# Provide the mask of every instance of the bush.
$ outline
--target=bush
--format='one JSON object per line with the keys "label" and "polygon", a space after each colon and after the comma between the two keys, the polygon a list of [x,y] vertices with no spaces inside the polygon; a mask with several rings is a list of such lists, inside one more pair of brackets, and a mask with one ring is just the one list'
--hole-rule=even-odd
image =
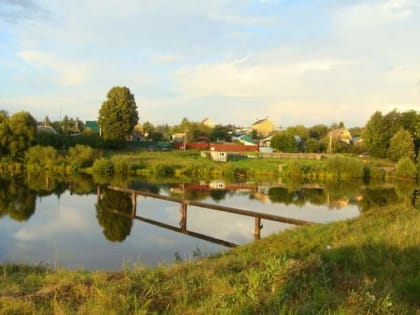
{"label": "bush", "polygon": [[113,164],[110,159],[102,158],[95,161],[92,168],[93,172],[93,173],[98,174],[104,176],[110,176],[114,173],[114,169]]}
{"label": "bush", "polygon": [[78,144],[73,147],[69,148],[67,158],[68,161],[71,165],[73,169],[83,167],[87,167],[93,165],[93,163],[95,159],[95,152],[91,147],[84,145],[82,145]]}
{"label": "bush", "polygon": [[412,160],[411,159],[407,157],[402,157],[397,163],[395,167],[395,169],[394,176],[398,177],[409,178],[415,178],[416,176],[416,166]]}
{"label": "bush", "polygon": [[129,158],[122,156],[120,156],[116,155],[111,158],[111,160],[113,167],[114,174],[125,175],[129,174],[130,168],[131,168],[131,164]]}
{"label": "bush", "polygon": [[57,152],[53,147],[49,146],[45,147],[37,145],[28,149],[25,154],[25,163],[29,170],[34,170],[32,171],[43,169],[51,170],[58,162],[58,156]]}
{"label": "bush", "polygon": [[358,178],[362,177],[367,174],[363,172],[364,167],[363,163],[359,160],[354,158],[348,157],[335,157],[327,160],[327,172],[338,178]]}

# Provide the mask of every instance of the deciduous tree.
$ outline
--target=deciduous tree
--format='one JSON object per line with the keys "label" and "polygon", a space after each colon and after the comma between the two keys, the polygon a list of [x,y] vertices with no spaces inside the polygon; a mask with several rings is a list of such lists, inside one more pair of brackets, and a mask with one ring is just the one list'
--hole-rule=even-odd
{"label": "deciduous tree", "polygon": [[138,114],[137,107],[134,96],[127,87],[116,86],[116,87],[111,88],[107,95],[107,99],[103,103],[99,112],[99,124],[101,128],[104,139],[120,141],[124,140],[133,130],[138,121]]}
{"label": "deciduous tree", "polygon": [[388,158],[396,162],[402,158],[407,157],[414,161],[415,155],[415,151],[414,141],[413,137],[409,131],[404,129],[400,129],[390,140],[390,145],[388,151]]}
{"label": "deciduous tree", "polygon": [[272,147],[280,151],[285,152],[296,152],[297,150],[297,143],[295,138],[293,134],[288,132],[283,131],[276,134],[272,137],[271,142]]}

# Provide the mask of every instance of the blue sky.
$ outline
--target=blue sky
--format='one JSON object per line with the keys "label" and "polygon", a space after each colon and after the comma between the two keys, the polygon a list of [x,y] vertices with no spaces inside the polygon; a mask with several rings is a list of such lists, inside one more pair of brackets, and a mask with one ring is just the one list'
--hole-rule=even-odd
{"label": "blue sky", "polygon": [[269,117],[278,126],[328,124],[343,121],[347,127],[362,126],[376,110],[387,112],[395,108],[401,111],[412,109],[420,111],[420,0],[206,0],[71,0],[0,0],[0,108],[12,113],[22,110],[30,111],[40,121],[47,115],[53,120],[58,120],[61,114],[86,120],[95,119],[108,90],[115,85],[127,85],[136,97],[141,122],[178,124],[184,116],[196,122],[208,117],[217,123],[250,125],[258,118]]}

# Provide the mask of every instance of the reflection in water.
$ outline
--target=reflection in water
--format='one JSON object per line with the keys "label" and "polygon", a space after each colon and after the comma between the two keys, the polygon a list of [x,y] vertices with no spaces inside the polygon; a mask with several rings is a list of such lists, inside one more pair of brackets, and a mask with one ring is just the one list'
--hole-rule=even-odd
{"label": "reflection in water", "polygon": [[[57,256],[61,265],[71,268],[77,267],[119,269],[124,260],[140,261],[149,265],[173,262],[173,252],[190,253],[196,247],[209,254],[218,253],[235,244],[242,244],[278,232],[292,226],[277,222],[208,209],[201,208],[187,202],[188,208],[176,203],[144,197],[133,200],[131,194],[103,189],[99,189],[99,199],[95,194],[98,186],[89,178],[69,177],[59,179],[44,175],[27,178],[0,178],[0,230],[2,234],[0,241],[0,263],[8,261],[54,264]],[[136,179],[124,182],[124,187],[189,201],[195,201],[222,207],[230,207],[254,211],[268,215],[281,216],[314,222],[327,222],[355,217],[369,208],[407,201],[419,206],[420,196],[413,201],[415,185],[404,182],[389,184],[380,183],[368,185],[354,182],[294,183],[294,186],[287,186],[283,183],[223,183],[217,180],[218,186],[209,183],[169,184],[153,184]]]}
{"label": "reflection in water", "polygon": [[21,178],[12,177],[8,179],[0,178],[0,218],[7,215],[14,220],[19,221],[26,221],[33,215],[35,211],[36,197],[36,193],[31,190],[26,186]]}
{"label": "reflection in water", "polygon": [[114,213],[114,210],[131,216],[132,210],[132,202],[130,196],[126,193],[110,190],[104,190],[101,194],[96,207],[98,223],[102,226],[104,235],[109,241],[116,242],[123,242],[130,233],[133,223],[132,218]]}

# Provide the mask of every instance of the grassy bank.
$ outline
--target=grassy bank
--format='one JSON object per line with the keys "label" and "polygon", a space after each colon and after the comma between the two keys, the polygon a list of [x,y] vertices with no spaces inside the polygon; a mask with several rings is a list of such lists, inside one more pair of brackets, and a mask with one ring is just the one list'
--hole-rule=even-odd
{"label": "grassy bank", "polygon": [[271,178],[276,177],[309,179],[307,180],[348,179],[362,178],[367,179],[384,179],[387,173],[386,169],[391,167],[378,160],[363,160],[356,157],[337,155],[324,160],[265,159],[256,157],[250,158],[235,156],[226,163],[217,162],[201,157],[199,151],[141,152],[114,153],[108,152],[106,156],[95,162],[89,172],[99,175],[113,174],[134,175],[140,175],[150,177],[186,177],[203,178],[249,178],[254,180]]}
{"label": "grassy bank", "polygon": [[420,211],[408,205],[399,204],[384,208],[375,208],[362,213],[360,217],[349,221],[293,229],[236,249],[224,255],[191,262],[183,262],[170,267],[145,268],[138,266],[118,272],[93,272],[57,270],[51,271],[41,267],[2,265],[0,271],[0,314],[129,314],[163,313],[176,314],[377,314],[420,314]]}

